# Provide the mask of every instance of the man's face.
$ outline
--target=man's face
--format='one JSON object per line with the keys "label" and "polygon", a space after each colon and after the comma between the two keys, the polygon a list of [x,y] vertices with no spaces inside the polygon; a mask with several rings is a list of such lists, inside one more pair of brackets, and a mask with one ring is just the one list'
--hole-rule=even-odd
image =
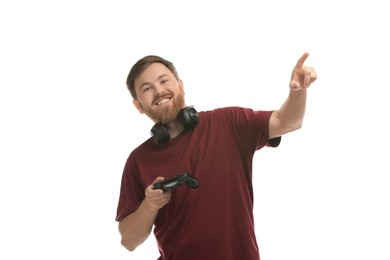
{"label": "man's face", "polygon": [[179,111],[183,108],[185,103],[184,98],[184,92],[182,80],[177,80],[169,69],[160,63],[153,63],[148,67],[136,78],[134,83],[137,99],[133,101],[134,105],[138,109],[140,113],[144,113],[156,123],[167,124],[175,120]]}

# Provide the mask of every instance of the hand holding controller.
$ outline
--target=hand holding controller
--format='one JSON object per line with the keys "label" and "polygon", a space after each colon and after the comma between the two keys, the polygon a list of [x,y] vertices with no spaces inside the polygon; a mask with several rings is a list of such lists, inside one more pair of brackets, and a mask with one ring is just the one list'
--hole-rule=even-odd
{"label": "hand holding controller", "polygon": [[164,180],[165,181],[158,182],[153,185],[153,189],[160,189],[164,191],[171,190],[169,189],[175,188],[181,185],[186,185],[192,188],[198,188],[200,184],[198,180],[193,176],[187,173],[181,173],[183,174],[178,174],[174,177],[173,178]]}

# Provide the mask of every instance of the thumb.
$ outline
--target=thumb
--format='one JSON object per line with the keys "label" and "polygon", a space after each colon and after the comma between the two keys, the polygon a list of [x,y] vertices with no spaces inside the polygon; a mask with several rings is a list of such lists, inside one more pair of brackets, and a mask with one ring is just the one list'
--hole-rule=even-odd
{"label": "thumb", "polygon": [[155,183],[163,181],[165,178],[160,176],[158,177],[154,180],[152,184],[156,184]]}

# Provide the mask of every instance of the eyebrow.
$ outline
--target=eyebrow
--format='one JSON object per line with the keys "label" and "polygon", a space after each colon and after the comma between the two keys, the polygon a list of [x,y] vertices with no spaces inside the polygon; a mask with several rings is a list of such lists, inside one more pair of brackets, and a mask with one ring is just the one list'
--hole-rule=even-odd
{"label": "eyebrow", "polygon": [[[152,83],[148,82],[145,82],[141,84],[139,88],[142,89],[142,87],[146,85],[150,85]],[[164,77],[166,76],[170,76],[167,74],[163,74],[161,75],[156,79],[159,80]]]}

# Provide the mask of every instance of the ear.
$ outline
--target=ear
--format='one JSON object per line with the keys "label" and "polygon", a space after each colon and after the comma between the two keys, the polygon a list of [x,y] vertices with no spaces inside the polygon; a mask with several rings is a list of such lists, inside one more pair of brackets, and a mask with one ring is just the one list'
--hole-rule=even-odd
{"label": "ear", "polygon": [[142,114],[144,114],[144,112],[142,108],[142,106],[139,102],[138,100],[134,99],[133,102],[134,105],[138,111]]}
{"label": "ear", "polygon": [[185,94],[184,88],[184,84],[182,80],[179,80],[178,83],[179,83],[179,87],[183,94]]}

